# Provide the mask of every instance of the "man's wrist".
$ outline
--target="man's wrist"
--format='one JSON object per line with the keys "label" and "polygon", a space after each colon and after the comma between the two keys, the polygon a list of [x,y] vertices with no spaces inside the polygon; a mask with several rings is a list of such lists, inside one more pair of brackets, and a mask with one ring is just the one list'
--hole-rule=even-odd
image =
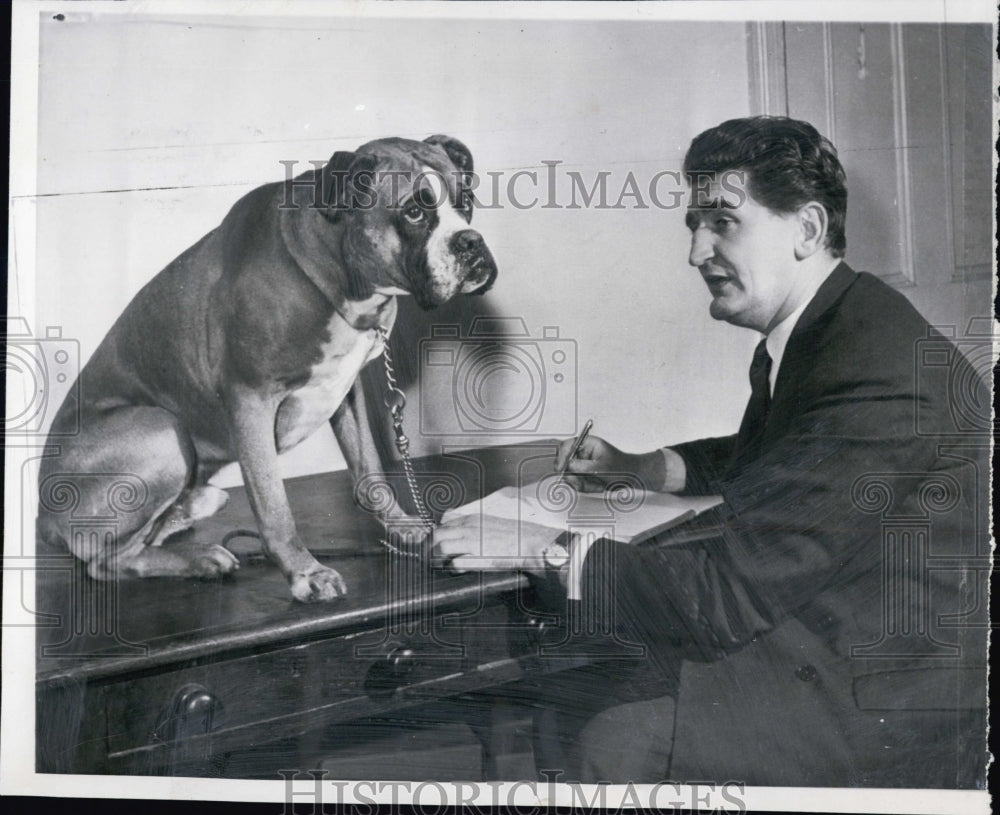
{"label": "man's wrist", "polygon": [[658,452],[664,471],[664,475],[660,491],[674,493],[682,491],[686,485],[686,465],[683,458],[674,450],[668,447],[662,447]]}
{"label": "man's wrist", "polygon": [[634,470],[646,490],[664,492],[678,492],[684,489],[686,481],[686,468],[683,458],[670,448],[661,448],[650,452],[636,456],[637,460],[634,466]]}
{"label": "man's wrist", "polygon": [[656,450],[648,453],[634,454],[632,463],[630,468],[638,478],[643,488],[648,491],[662,491],[666,475],[664,459],[660,451]]}

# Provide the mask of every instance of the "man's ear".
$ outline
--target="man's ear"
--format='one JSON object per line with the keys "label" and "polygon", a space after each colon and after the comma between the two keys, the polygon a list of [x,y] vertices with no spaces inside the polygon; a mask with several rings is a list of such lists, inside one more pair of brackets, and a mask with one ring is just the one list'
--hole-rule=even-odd
{"label": "man's ear", "polygon": [[815,201],[810,201],[799,208],[796,214],[799,227],[795,245],[795,255],[798,260],[804,260],[825,247],[829,220],[827,211],[823,205]]}
{"label": "man's ear", "polygon": [[[324,168],[323,186],[325,211],[328,216],[334,219],[346,208],[352,204],[355,192],[364,189],[371,191],[371,176],[377,165],[376,157],[369,155],[359,155],[349,151],[336,151]],[[367,178],[360,178],[363,174]]]}

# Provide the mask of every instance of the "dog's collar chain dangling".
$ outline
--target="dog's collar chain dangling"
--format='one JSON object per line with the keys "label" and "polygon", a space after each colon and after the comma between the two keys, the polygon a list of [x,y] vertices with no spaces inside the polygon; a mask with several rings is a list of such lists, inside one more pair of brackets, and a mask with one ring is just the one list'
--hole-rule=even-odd
{"label": "dog's collar chain dangling", "polygon": [[[414,505],[427,534],[432,532],[435,524],[419,492],[409,451],[410,442],[403,429],[403,413],[406,401],[404,392],[398,387],[389,346],[389,333],[383,325],[375,327],[381,340],[383,348],[382,353],[388,389],[384,401],[391,414],[395,436],[395,443],[402,460],[407,485]],[[420,552],[401,549],[385,537],[380,541],[384,547],[394,554],[407,557],[418,557]]]}

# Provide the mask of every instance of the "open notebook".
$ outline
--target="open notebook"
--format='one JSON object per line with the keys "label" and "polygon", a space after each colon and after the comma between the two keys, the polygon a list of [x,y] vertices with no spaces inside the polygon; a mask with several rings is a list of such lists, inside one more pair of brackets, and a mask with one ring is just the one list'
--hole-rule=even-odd
{"label": "open notebook", "polygon": [[445,512],[443,520],[477,514],[542,525],[561,531],[589,523],[607,527],[607,536],[622,543],[639,543],[673,527],[722,502],[720,496],[681,496],[665,493],[631,490],[627,492],[589,493],[576,492],[565,485],[555,485],[544,480],[519,487],[507,487],[490,494],[482,499]]}

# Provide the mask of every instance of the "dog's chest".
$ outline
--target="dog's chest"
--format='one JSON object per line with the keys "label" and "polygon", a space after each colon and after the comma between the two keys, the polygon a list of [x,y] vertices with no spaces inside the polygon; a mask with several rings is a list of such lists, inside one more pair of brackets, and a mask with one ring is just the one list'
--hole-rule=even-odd
{"label": "dog's chest", "polygon": [[382,352],[382,342],[375,328],[357,331],[349,327],[337,314],[329,325],[330,339],[321,346],[321,359],[311,367],[308,380],[300,387],[290,393],[282,403],[276,421],[276,441],[279,452],[297,445],[330,418],[342,402],[364,365]]}

